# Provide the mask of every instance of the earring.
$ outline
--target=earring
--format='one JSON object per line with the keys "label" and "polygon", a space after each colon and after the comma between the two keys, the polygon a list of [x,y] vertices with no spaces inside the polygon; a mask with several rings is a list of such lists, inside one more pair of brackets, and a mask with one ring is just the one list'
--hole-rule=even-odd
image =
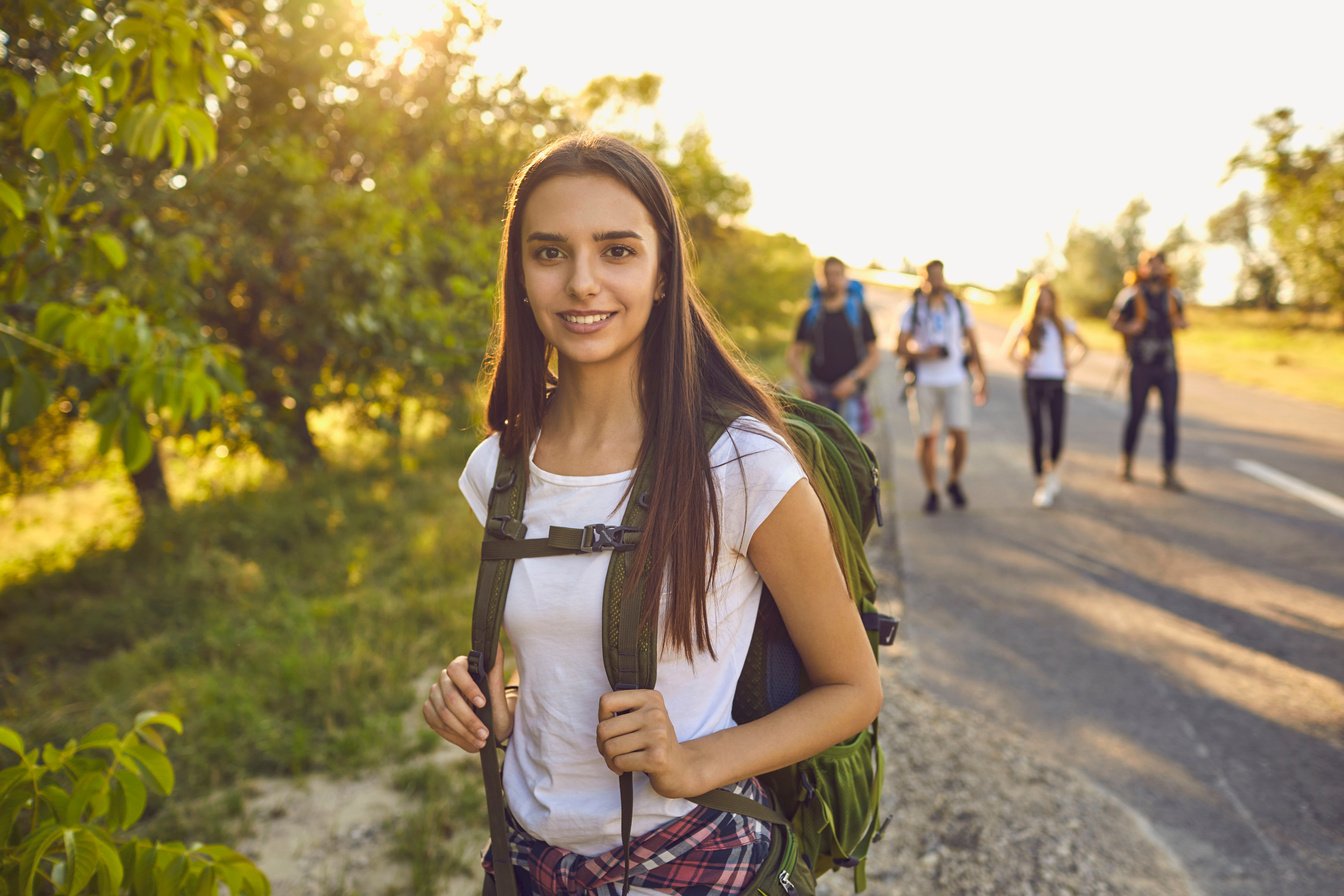
{"label": "earring", "polygon": [[526,304],[529,303],[529,298],[525,295],[523,295],[522,300],[522,302]]}

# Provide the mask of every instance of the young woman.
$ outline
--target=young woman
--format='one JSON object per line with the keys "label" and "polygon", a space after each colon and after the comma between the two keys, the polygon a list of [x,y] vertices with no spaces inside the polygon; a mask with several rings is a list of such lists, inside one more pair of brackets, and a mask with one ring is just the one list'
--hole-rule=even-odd
{"label": "young woman", "polygon": [[[1036,485],[1032,501],[1034,506],[1042,509],[1052,505],[1061,488],[1058,472],[1063,448],[1065,407],[1065,380],[1070,370],[1085,357],[1089,349],[1073,322],[1061,317],[1058,297],[1050,280],[1038,275],[1028,281],[1024,290],[1021,311],[1005,338],[1005,347],[1009,357],[1020,365],[1024,372],[1023,396],[1031,437],[1031,452]],[[1044,430],[1047,418],[1050,432],[1050,450],[1048,466],[1043,456]],[[1068,343],[1071,339],[1080,350],[1073,358]]]}
{"label": "young woman", "polygon": [[[512,181],[501,248],[498,318],[487,364],[489,437],[471,455],[459,485],[482,523],[499,453],[526,458],[530,475],[523,521],[530,531],[621,520],[637,465],[657,470],[648,498],[648,520],[628,568],[651,570],[646,608],[658,615],[660,640],[656,690],[611,691],[603,667],[602,599],[610,553],[524,559],[514,568],[503,621],[517,664],[517,689],[506,696],[501,649],[487,681],[495,736],[510,741],[502,773],[511,820],[509,849],[526,887],[619,894],[623,880],[618,773],[636,772],[632,854],[654,856],[630,870],[631,893],[734,893],[746,886],[768,851],[769,828],[748,818],[701,808],[685,799],[725,785],[760,798],[753,776],[781,767],[849,737],[871,722],[881,707],[881,692],[873,655],[833,550],[825,512],[786,438],[778,405],[743,369],[691,279],[683,222],[658,166],[635,148],[611,136],[584,134],[560,139],[534,154]],[[763,581],[769,585],[813,687],[793,702],[755,722],[735,727],[730,706],[751,634]],[[422,708],[425,720],[442,738],[469,752],[482,750],[487,733],[471,707],[487,705],[460,655],[436,679]],[[723,407],[738,415],[722,437],[708,446],[702,420]]]}

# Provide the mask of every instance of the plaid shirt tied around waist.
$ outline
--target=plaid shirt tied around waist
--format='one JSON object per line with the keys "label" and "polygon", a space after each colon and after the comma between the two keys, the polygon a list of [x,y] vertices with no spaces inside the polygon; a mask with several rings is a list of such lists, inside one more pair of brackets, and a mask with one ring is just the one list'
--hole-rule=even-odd
{"label": "plaid shirt tied around waist", "polygon": [[[751,881],[770,850],[770,826],[755,819],[698,806],[691,812],[637,837],[630,841],[630,885],[685,896],[727,896],[741,892]],[[592,857],[530,838],[510,820],[510,846],[511,859],[530,885],[524,892],[538,896],[620,896],[625,869],[624,850],[621,846]],[[733,791],[766,803],[768,798],[754,778],[732,787]],[[493,874],[493,862],[488,848],[481,862],[487,873]]]}

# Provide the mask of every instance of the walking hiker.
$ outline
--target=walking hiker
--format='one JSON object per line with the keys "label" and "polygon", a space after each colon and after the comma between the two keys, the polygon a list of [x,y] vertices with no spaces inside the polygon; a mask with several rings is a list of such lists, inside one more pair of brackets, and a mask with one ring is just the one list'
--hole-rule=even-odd
{"label": "walking hiker", "polygon": [[[785,428],[778,401],[740,367],[692,280],[685,230],[672,194],[656,164],[628,143],[608,135],[582,134],[559,139],[533,154],[511,181],[501,248],[498,314],[487,364],[489,436],[473,451],[458,486],[488,534],[482,551],[520,539],[548,543],[575,536],[568,553],[518,558],[504,584],[503,625],[518,668],[506,686],[503,648],[453,658],[432,685],[421,712],[434,732],[467,752],[494,757],[496,742],[507,744],[502,773],[508,823],[506,834],[493,830],[486,871],[512,866],[514,878],[488,877],[489,892],[617,894],[733,894],[752,884],[771,852],[775,829],[753,818],[687,801],[721,787],[760,798],[758,777],[846,739],[873,723],[882,701],[874,654],[838,561],[826,513]],[[734,692],[747,654],[763,584],[768,587],[812,687],[756,721],[734,725]],[[606,670],[608,611],[636,614],[640,636],[656,623],[653,686],[615,689]],[[502,512],[511,494],[524,502],[514,517]],[[638,530],[623,526],[634,510],[647,515]],[[618,779],[633,783],[625,813]],[[715,438],[706,429],[710,419],[724,419]]]}
{"label": "walking hiker", "polygon": [[1179,379],[1174,340],[1174,330],[1187,328],[1183,294],[1176,286],[1163,251],[1147,250],[1140,254],[1136,269],[1126,274],[1127,285],[1118,295],[1109,316],[1110,326],[1125,337],[1126,350],[1130,361],[1128,413],[1123,431],[1120,477],[1126,483],[1133,483],[1133,458],[1150,391],[1159,391],[1163,434],[1162,442],[1163,488],[1175,492],[1187,491],[1175,472],[1178,442],[1177,415]]}
{"label": "walking hiker", "polygon": [[937,481],[937,441],[940,425],[947,430],[949,470],[945,491],[955,507],[964,508],[967,500],[960,478],[967,456],[972,394],[977,405],[984,405],[988,398],[988,385],[974,330],[974,321],[969,307],[946,287],[943,262],[935,260],[924,265],[922,283],[902,317],[896,352],[915,378],[914,389],[915,401],[910,404],[910,418],[918,433],[917,455],[927,492],[923,508],[928,515],[939,512]]}
{"label": "walking hiker", "polygon": [[[1031,503],[1038,508],[1050,507],[1062,488],[1059,472],[1063,451],[1066,401],[1065,381],[1071,369],[1087,355],[1088,347],[1073,321],[1062,316],[1058,296],[1050,279],[1039,275],[1029,279],[1024,289],[1021,311],[1007,333],[1004,343],[1007,355],[1024,370],[1023,397],[1030,434],[1031,457],[1036,485]],[[1044,431],[1048,423],[1050,446],[1048,462],[1044,455]],[[1069,349],[1070,340],[1081,350],[1072,357]]]}
{"label": "walking hiker", "polygon": [[875,330],[863,299],[862,283],[847,277],[846,266],[839,258],[829,257],[823,261],[821,282],[812,284],[810,305],[800,318],[793,343],[789,347],[786,360],[803,397],[838,412],[857,434],[865,435],[871,426],[871,417],[864,393],[869,376],[875,371],[880,359],[877,353]]}

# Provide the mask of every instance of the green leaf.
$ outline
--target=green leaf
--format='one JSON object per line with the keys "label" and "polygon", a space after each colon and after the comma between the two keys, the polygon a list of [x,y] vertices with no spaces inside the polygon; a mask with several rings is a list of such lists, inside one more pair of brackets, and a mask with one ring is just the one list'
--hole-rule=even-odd
{"label": "green leaf", "polygon": [[96,846],[99,860],[98,877],[98,888],[99,896],[116,896],[120,891],[125,872],[120,856],[112,844],[100,836],[96,841]]}
{"label": "green leaf", "polygon": [[21,195],[7,183],[0,181],[0,204],[6,208],[16,220],[22,220],[25,216],[24,204]]}
{"label": "green leaf", "polygon": [[0,745],[12,751],[21,757],[24,755],[24,743],[21,736],[13,730],[4,726],[0,726]]}
{"label": "green leaf", "polygon": [[[121,435],[121,443],[124,464],[129,471],[136,472],[143,468],[150,460],[153,448],[153,442],[148,431],[140,420],[134,416],[127,416]],[[156,754],[162,760],[162,754]]]}
{"label": "green leaf", "polygon": [[87,830],[81,827],[73,831],[73,836],[66,835],[68,862],[73,869],[68,892],[72,896],[81,892],[92,879],[99,866],[101,855],[97,839]]}
{"label": "green leaf", "polygon": [[155,881],[160,893],[171,894],[180,894],[184,878],[188,875],[189,865],[186,855],[180,852],[170,852],[161,848],[155,864]]}
{"label": "green leaf", "polygon": [[172,713],[154,710],[149,710],[139,713],[134,719],[134,729],[138,731],[154,725],[165,726],[181,736],[183,730],[182,724],[179,717]]}
{"label": "green leaf", "polygon": [[157,850],[155,846],[139,842],[136,846],[136,851],[133,875],[134,891],[138,894],[150,894],[155,892],[155,871],[157,864]]}
{"label": "green leaf", "polygon": [[165,755],[143,744],[135,743],[126,747],[125,753],[130,756],[147,771],[153,782],[164,795],[171,794],[175,780],[172,765]]}
{"label": "green leaf", "polygon": [[147,788],[139,776],[124,766],[115,771],[112,787],[114,798],[114,813],[117,817],[113,821],[114,826],[124,830],[135,824],[143,814],[147,801]]}
{"label": "green leaf", "polygon": [[90,419],[99,424],[105,426],[113,424],[120,416],[122,412],[115,393],[108,391],[102,391],[95,396],[90,405],[89,414]]}
{"label": "green leaf", "polygon": [[21,855],[20,868],[20,893],[30,893],[34,892],[34,882],[42,860],[56,842],[63,837],[63,829],[56,824],[47,824],[39,828],[24,841],[25,847]]}
{"label": "green leaf", "polygon": [[168,84],[167,69],[167,50],[160,45],[152,50],[150,64],[153,95],[156,101],[161,104],[167,103],[172,97]]}
{"label": "green leaf", "polygon": [[71,792],[70,802],[66,805],[66,824],[77,824],[83,821],[82,817],[91,800],[107,787],[107,779],[105,773],[93,772],[87,772],[78,778],[74,787]]}
{"label": "green leaf", "polygon": [[107,230],[93,233],[91,237],[108,262],[117,270],[123,269],[127,261],[127,254],[123,243],[117,236]]}
{"label": "green leaf", "polygon": [[110,424],[102,426],[99,437],[98,450],[100,454],[106,454],[119,437],[124,417],[119,414],[115,421]]}
{"label": "green leaf", "polygon": [[168,141],[170,157],[170,163],[173,168],[180,168],[185,160],[186,150],[185,127],[179,119],[176,109],[171,107],[165,111],[164,126]]}
{"label": "green leaf", "polygon": [[54,344],[59,343],[66,327],[72,319],[76,318],[76,312],[69,306],[63,303],[49,302],[40,307],[36,316],[34,336],[42,341]]}
{"label": "green leaf", "polygon": [[117,727],[111,723],[104,723],[91,730],[81,738],[78,745],[81,750],[108,747],[115,747],[119,740],[117,736]]}
{"label": "green leaf", "polygon": [[44,382],[27,367],[20,366],[15,368],[16,381],[6,392],[4,406],[0,408],[0,432],[21,430],[34,422],[48,404],[48,395]]}

